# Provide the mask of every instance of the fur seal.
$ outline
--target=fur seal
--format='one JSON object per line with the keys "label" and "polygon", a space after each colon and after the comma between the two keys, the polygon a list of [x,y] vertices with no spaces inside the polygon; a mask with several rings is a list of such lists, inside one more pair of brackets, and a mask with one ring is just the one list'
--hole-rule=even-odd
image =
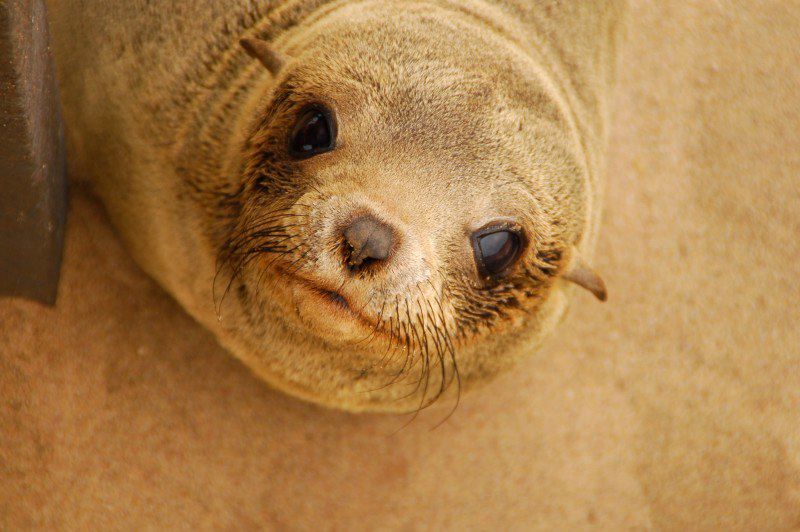
{"label": "fur seal", "polygon": [[410,411],[481,384],[532,351],[564,314],[571,286],[580,285],[605,300],[603,281],[589,266],[598,221],[608,109],[623,1],[569,2],[514,0],[280,0],[264,2],[187,0],[164,3],[122,0],[58,1],[49,5],[68,139],[70,175],[89,180],[135,260],[223,344],[268,383],[288,393],[323,405],[354,411]]}

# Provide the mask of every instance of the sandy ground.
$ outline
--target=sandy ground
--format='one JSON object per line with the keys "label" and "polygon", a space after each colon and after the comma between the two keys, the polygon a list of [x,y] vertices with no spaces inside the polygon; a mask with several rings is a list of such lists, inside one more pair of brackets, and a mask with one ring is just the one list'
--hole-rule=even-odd
{"label": "sandy ground", "polygon": [[610,287],[611,300],[603,306],[580,294],[569,316],[546,347],[513,372],[466,399],[445,425],[429,430],[446,412],[431,411],[398,433],[402,418],[333,413],[277,394],[256,380],[133,264],[117,242],[97,204],[78,189],[73,195],[61,292],[55,310],[20,301],[0,301],[0,528],[154,527],[484,529],[800,529],[800,310],[800,2],[733,2],[705,0],[694,2],[635,2],[628,44],[623,59],[609,161],[606,209],[597,262]]}

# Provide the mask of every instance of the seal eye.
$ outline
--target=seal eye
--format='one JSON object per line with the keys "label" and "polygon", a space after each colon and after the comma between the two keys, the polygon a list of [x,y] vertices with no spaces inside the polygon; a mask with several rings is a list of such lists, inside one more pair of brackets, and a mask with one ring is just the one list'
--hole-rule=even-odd
{"label": "seal eye", "polygon": [[473,237],[473,248],[479,271],[483,276],[496,277],[505,273],[520,257],[523,245],[523,238],[519,232],[511,229],[490,229],[478,230]]}
{"label": "seal eye", "polygon": [[329,110],[319,107],[312,107],[301,113],[292,131],[289,142],[289,150],[292,156],[298,159],[304,159],[332,150],[335,142],[335,127]]}

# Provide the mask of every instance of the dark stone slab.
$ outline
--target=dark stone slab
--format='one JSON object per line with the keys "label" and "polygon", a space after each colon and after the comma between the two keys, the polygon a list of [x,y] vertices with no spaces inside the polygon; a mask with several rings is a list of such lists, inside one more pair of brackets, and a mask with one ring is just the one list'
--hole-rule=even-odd
{"label": "dark stone slab", "polygon": [[0,295],[27,297],[51,304],[55,301],[61,260],[66,207],[66,188],[63,128],[59,107],[57,85],[50,51],[44,2],[40,0],[0,0]]}

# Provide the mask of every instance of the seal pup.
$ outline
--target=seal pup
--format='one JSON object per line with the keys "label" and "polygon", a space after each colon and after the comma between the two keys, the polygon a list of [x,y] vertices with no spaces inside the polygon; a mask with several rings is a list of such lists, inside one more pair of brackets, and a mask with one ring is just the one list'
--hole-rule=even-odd
{"label": "seal pup", "polygon": [[49,5],[65,117],[71,176],[89,179],[135,260],[258,376],[284,392],[324,405],[354,411],[407,411],[427,406],[441,396],[475,388],[532,351],[563,315],[573,286],[580,285],[605,300],[604,282],[588,265],[597,229],[609,92],[612,85],[622,1],[562,2],[518,0],[288,0],[265,2],[186,0],[164,3],[122,0],[59,1]]}

